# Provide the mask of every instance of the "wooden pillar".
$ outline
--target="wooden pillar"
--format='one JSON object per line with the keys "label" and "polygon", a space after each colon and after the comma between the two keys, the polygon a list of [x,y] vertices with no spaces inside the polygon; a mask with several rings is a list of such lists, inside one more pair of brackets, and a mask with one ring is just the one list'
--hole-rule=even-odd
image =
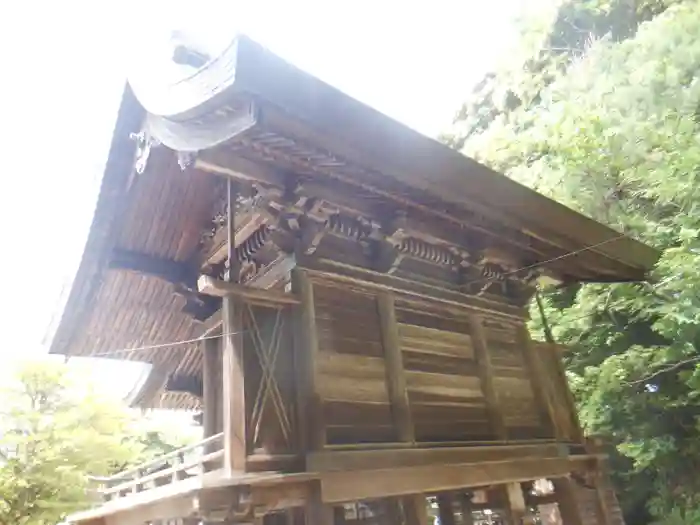
{"label": "wooden pillar", "polygon": [[542,370],[540,360],[531,341],[527,326],[524,324],[518,327],[517,340],[522,349],[525,360],[526,367],[531,384],[536,405],[539,412],[542,426],[548,435],[559,438],[556,422],[556,415],[554,412],[554,408],[549,402],[544,382],[545,376]]}
{"label": "wooden pillar", "polygon": [[297,382],[296,388],[301,447],[303,451],[317,451],[324,447],[326,440],[325,424],[323,420],[321,402],[316,389],[318,344],[313,287],[307,273],[303,269],[297,268],[292,271],[292,291],[300,299],[300,304],[296,307],[295,316],[294,338],[295,342],[295,356],[294,363]]}
{"label": "wooden pillar", "polygon": [[415,437],[407,391],[402,352],[399,343],[398,324],[396,318],[394,296],[387,292],[381,292],[377,298],[382,340],[385,360],[386,378],[393,419],[399,440],[405,442],[415,442]]}
{"label": "wooden pillar", "polygon": [[321,498],[321,493],[320,484],[315,484],[311,490],[310,497],[305,510],[305,525],[334,525],[335,521],[335,514],[332,506],[324,503]]}
{"label": "wooden pillar", "polygon": [[383,503],[384,518],[383,522],[389,525],[403,525],[404,521],[400,501],[398,498],[393,497],[391,498],[384,498]]}
{"label": "wooden pillar", "polygon": [[529,512],[525,500],[521,484],[519,483],[510,483],[505,486],[505,492],[507,497],[508,509],[508,514],[512,525],[523,525],[529,522]]}
{"label": "wooden pillar", "polygon": [[[222,321],[222,339],[223,347],[222,354],[223,402],[224,468],[229,475],[235,471],[244,471],[247,453],[246,432],[245,384],[243,352],[243,336],[242,309],[235,296],[229,295],[223,298]],[[235,205],[237,197],[237,189],[230,179],[228,185],[228,282],[237,282],[239,274],[239,265],[235,251]]]}
{"label": "wooden pillar", "polygon": [[406,525],[428,525],[428,521],[427,503],[426,498],[422,495],[412,495],[402,498],[402,504],[406,521]]}
{"label": "wooden pillar", "polygon": [[[222,423],[221,413],[222,409],[221,398],[223,381],[221,375],[221,354],[219,350],[219,337],[206,339],[202,342],[203,394],[203,437],[208,438],[220,432]],[[220,444],[212,444],[206,448],[209,452],[217,448]]]}
{"label": "wooden pillar", "polygon": [[572,392],[569,386],[565,368],[561,354],[561,347],[553,343],[549,345],[550,356],[556,376],[557,382],[563,390],[565,405],[568,417],[568,422],[571,426],[573,432],[571,438],[575,441],[581,443],[585,441],[578,414],[575,400]]}
{"label": "wooden pillar", "polygon": [[461,512],[462,517],[461,521],[461,525],[473,525],[474,523],[472,511],[471,496],[468,494],[464,493],[459,495],[459,501]]}
{"label": "wooden pillar", "polygon": [[482,318],[476,315],[470,315],[471,337],[481,385],[484,394],[490,426],[493,433],[496,438],[502,440],[507,440],[507,430],[504,422],[503,415],[494,382],[494,375]]}
{"label": "wooden pillar", "polygon": [[542,525],[562,525],[562,521],[558,506],[556,503],[544,503],[538,505],[538,510],[540,518]]}
{"label": "wooden pillar", "polygon": [[[380,292],[377,297],[377,303],[385,361],[386,379],[392,414],[398,439],[403,442],[415,443],[415,434],[409,402],[407,390],[403,357],[399,342],[398,326],[395,308],[395,300],[393,294],[389,292]],[[426,499],[424,494],[412,494],[402,498],[404,512],[408,525],[420,525],[409,520],[427,520],[427,515],[423,516],[417,509],[423,508],[423,512],[427,512],[426,507]]]}
{"label": "wooden pillar", "polygon": [[598,437],[592,436],[586,440],[586,449],[589,454],[594,454],[598,456],[595,462],[595,473],[594,480],[595,488],[596,510],[601,525],[612,525],[617,522],[622,521],[622,519],[616,520],[616,516],[623,516],[611,482],[608,475],[607,462],[603,458],[605,454],[605,450],[604,441]]}
{"label": "wooden pillar", "polygon": [[557,478],[552,480],[554,487],[560,514],[563,525],[584,525],[574,483],[569,477],[565,478]]}
{"label": "wooden pillar", "polygon": [[454,495],[450,491],[445,493],[442,493],[437,496],[438,509],[440,521],[440,525],[456,525],[456,522],[454,512]]}

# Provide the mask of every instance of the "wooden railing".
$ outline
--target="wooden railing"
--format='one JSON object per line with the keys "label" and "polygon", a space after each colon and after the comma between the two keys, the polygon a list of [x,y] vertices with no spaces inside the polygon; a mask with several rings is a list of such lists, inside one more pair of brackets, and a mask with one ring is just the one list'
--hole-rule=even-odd
{"label": "wooden railing", "polygon": [[109,477],[91,477],[91,481],[97,485],[97,493],[101,502],[106,502],[187,479],[221,467],[223,462],[223,433],[219,433],[194,444],[186,446]]}

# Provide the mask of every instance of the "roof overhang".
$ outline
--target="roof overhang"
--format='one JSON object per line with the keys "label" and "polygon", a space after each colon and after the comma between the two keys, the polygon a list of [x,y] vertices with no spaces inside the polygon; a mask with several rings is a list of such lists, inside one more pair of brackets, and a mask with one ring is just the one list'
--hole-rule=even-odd
{"label": "roof overhang", "polygon": [[[405,195],[405,200],[447,215],[458,214],[462,217],[486,218],[533,241],[557,247],[557,253],[582,253],[608,271],[570,272],[566,280],[607,282],[643,280],[660,255],[655,249],[623,235],[529,189],[434,140],[420,134],[287,63],[248,38],[239,36],[224,53],[171,86],[158,85],[153,79],[135,79],[124,94],[92,224],[82,261],[51,345],[51,353],[70,353],[71,338],[83,325],[112,256],[116,225],[122,216],[133,176],[137,144],[130,136],[143,130],[145,120],[155,137],[170,148],[181,152],[215,150],[248,129],[278,129],[301,144],[311,144],[324,155],[309,156],[308,162],[333,175],[328,159],[354,166],[377,191]],[[235,106],[237,112],[227,113],[226,109]],[[255,143],[245,146],[255,150]]]}

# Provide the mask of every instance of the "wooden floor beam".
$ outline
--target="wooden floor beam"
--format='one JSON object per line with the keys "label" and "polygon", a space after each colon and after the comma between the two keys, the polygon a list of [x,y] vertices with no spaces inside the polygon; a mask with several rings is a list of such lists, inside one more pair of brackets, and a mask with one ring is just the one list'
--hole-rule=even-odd
{"label": "wooden floor beam", "polygon": [[324,501],[332,503],[422,493],[431,493],[473,487],[529,481],[534,479],[560,477],[565,476],[582,465],[578,461],[589,461],[588,455],[575,458],[528,459],[490,462],[464,465],[437,465],[408,468],[397,468],[371,471],[371,475],[366,471],[331,472],[321,474],[321,482]]}

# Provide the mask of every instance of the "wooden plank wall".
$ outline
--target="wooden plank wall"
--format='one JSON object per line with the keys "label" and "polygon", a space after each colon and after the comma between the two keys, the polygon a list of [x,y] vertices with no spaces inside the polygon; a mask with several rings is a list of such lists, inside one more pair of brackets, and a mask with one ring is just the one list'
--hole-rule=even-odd
{"label": "wooden plank wall", "polygon": [[[521,341],[522,327],[513,322],[502,322],[488,316],[481,321],[487,349],[491,359],[495,395],[506,434],[495,429],[490,417],[473,342],[474,314],[453,309],[448,313],[438,302],[418,305],[398,295],[395,302],[398,338],[403,365],[413,439],[418,442],[465,442],[549,438],[554,437],[542,417],[542,408],[538,405]],[[318,340],[316,387],[320,400],[327,445],[394,442],[401,440],[392,413],[376,291],[352,289],[325,280],[314,280],[315,321]]]}
{"label": "wooden plank wall", "polygon": [[573,396],[569,389],[561,356],[565,349],[559,345],[541,342],[534,343],[535,354],[539,357],[543,373],[542,379],[546,394],[546,398],[556,431],[557,439],[575,442],[582,442],[583,438],[579,423]]}
{"label": "wooden plank wall", "polygon": [[322,405],[322,415],[326,430],[326,442],[331,445],[358,443],[392,442],[397,440],[396,432],[393,424],[386,380],[386,369],[379,322],[377,300],[375,295],[314,283],[315,312],[319,351],[317,358],[317,389]]}
{"label": "wooden plank wall", "polygon": [[474,354],[468,319],[450,319],[439,313],[424,309],[419,310],[399,301],[397,305],[397,314],[399,341],[403,357],[409,401],[416,441],[425,442],[490,440],[494,438],[490,429],[485,399]]}
{"label": "wooden plank wall", "polygon": [[[484,322],[484,329],[494,375],[494,384],[508,439],[533,439],[554,437],[552,433],[546,430],[540,415],[541,411],[537,404],[532,381],[525,359],[523,344],[518,337],[518,329],[516,325],[503,323],[487,318]],[[543,377],[536,377],[535,380],[542,381]]]}

